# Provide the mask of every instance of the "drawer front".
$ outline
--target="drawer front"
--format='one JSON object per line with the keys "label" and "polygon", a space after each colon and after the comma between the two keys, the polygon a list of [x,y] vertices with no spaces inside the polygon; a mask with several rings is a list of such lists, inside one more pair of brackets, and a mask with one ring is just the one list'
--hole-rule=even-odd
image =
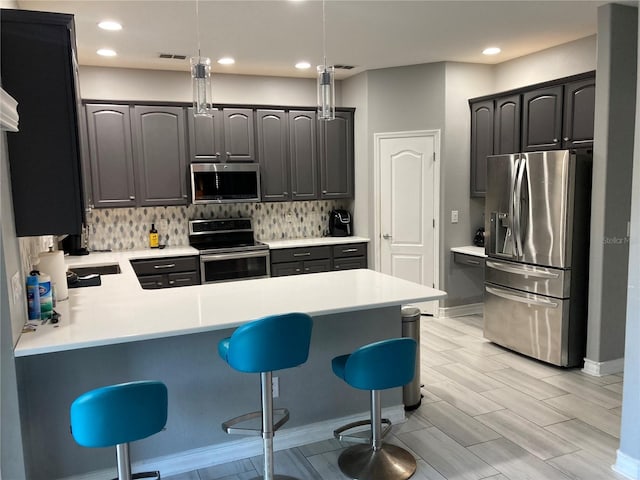
{"label": "drawer front", "polygon": [[191,272],[173,273],[167,275],[168,279],[168,286],[171,287],[189,286],[194,285],[200,285],[200,279],[199,274],[196,270]]}
{"label": "drawer front", "polygon": [[568,298],[570,291],[570,282],[571,272],[567,270],[529,265],[488,258],[485,263],[486,267],[485,272],[485,280],[493,284],[509,286],[516,289],[537,294],[546,295],[558,298]]}
{"label": "drawer front", "polygon": [[165,288],[168,286],[167,281],[167,277],[164,275],[148,275],[139,277],[140,286],[144,289],[156,289]]}
{"label": "drawer front", "polygon": [[355,258],[349,258],[335,259],[333,269],[336,270],[345,270],[354,269],[367,268],[367,261],[366,257],[359,257]]}
{"label": "drawer front", "polygon": [[330,259],[319,260],[307,261],[303,262],[303,273],[312,273],[327,272],[331,270],[330,265]]}
{"label": "drawer front", "polygon": [[364,243],[360,243],[358,244],[351,244],[337,245],[333,246],[333,258],[354,257],[367,256],[367,245]]}
{"label": "drawer front", "polygon": [[463,254],[458,252],[454,252],[454,259],[455,263],[462,264],[475,267],[484,267],[485,263],[485,259],[482,257],[478,257],[476,256]]}
{"label": "drawer front", "polygon": [[274,277],[294,275],[298,275],[303,273],[303,262],[285,262],[287,263],[272,264],[271,269],[271,276]]}
{"label": "drawer front", "polygon": [[331,246],[321,246],[319,247],[307,247],[287,249],[276,249],[271,251],[271,255],[272,263],[303,261],[323,259],[329,259],[331,255]]}
{"label": "drawer front", "polygon": [[131,263],[134,270],[137,275],[143,275],[164,274],[180,272],[198,271],[199,267],[199,257],[195,256],[186,256],[184,257],[176,257],[158,258],[139,260],[132,260]]}

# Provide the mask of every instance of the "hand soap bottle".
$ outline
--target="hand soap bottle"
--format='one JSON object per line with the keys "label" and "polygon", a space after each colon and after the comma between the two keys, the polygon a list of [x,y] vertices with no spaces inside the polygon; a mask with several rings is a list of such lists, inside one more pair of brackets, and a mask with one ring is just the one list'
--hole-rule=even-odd
{"label": "hand soap bottle", "polygon": [[149,233],[149,244],[150,248],[158,248],[159,246],[159,236],[154,224],[152,224]]}

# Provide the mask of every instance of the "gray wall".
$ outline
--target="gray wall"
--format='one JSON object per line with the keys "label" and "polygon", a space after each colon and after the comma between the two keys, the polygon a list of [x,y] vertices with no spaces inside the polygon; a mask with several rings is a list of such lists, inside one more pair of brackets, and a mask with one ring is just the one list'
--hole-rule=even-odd
{"label": "gray wall", "polygon": [[596,34],[571,42],[495,65],[495,91],[498,92],[512,89],[593,70],[596,68]]}
{"label": "gray wall", "polygon": [[587,358],[595,363],[618,359],[624,357],[624,333],[626,317],[626,297],[628,254],[627,223],[630,217],[631,187],[633,160],[637,47],[637,13],[635,8],[610,3],[598,9],[598,54],[594,143],[590,262],[588,338],[587,343]]}
{"label": "gray wall", "polygon": [[[640,350],[638,346],[640,342],[640,271],[637,267],[640,263],[640,94],[636,97],[635,116],[635,144],[632,189],[631,222],[631,233],[629,251],[629,266],[627,308],[625,362],[624,369],[625,373],[623,395],[622,422],[619,453],[635,461],[636,465],[640,466],[640,429],[638,423],[637,415],[640,410]],[[640,74],[635,85],[640,92]],[[640,54],[640,34],[638,39],[639,45],[638,51]],[[619,457],[618,466],[622,463]]]}
{"label": "gray wall", "polygon": [[[191,78],[189,72],[161,71],[134,69],[81,66],[79,70],[81,95],[85,99],[162,101],[192,102]],[[316,105],[316,79],[299,79],[278,77],[212,74],[213,102],[220,103],[266,104],[281,105],[312,106]],[[339,80],[336,84],[336,104],[341,105],[341,88]]]}

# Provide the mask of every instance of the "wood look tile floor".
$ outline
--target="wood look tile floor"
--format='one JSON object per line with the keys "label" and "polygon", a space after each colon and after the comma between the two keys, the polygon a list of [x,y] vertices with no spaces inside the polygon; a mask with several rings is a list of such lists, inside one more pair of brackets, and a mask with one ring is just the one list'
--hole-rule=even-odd
{"label": "wood look tile floor", "polygon": [[[527,358],[488,342],[482,337],[482,317],[474,315],[449,319],[423,317],[421,327],[421,375],[423,399],[421,407],[407,415],[407,422],[395,426],[386,441],[401,446],[414,454],[419,465],[414,480],[568,480],[594,480],[625,479],[611,470],[619,443],[622,375],[591,377],[576,369],[562,369]],[[337,458],[346,445],[332,439],[275,453],[276,473],[290,475],[303,480],[347,480],[337,467]],[[169,477],[164,480],[246,480],[261,475],[262,457],[255,457]]]}

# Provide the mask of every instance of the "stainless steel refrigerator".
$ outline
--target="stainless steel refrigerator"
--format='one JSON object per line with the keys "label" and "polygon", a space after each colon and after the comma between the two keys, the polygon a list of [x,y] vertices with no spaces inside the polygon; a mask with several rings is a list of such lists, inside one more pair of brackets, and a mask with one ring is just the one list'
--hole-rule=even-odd
{"label": "stainless steel refrigerator", "polygon": [[487,190],[485,202],[485,273],[484,336],[495,343],[546,362],[561,366],[576,366],[583,362],[586,344],[587,305],[592,155],[562,150],[491,156],[487,158]]}

